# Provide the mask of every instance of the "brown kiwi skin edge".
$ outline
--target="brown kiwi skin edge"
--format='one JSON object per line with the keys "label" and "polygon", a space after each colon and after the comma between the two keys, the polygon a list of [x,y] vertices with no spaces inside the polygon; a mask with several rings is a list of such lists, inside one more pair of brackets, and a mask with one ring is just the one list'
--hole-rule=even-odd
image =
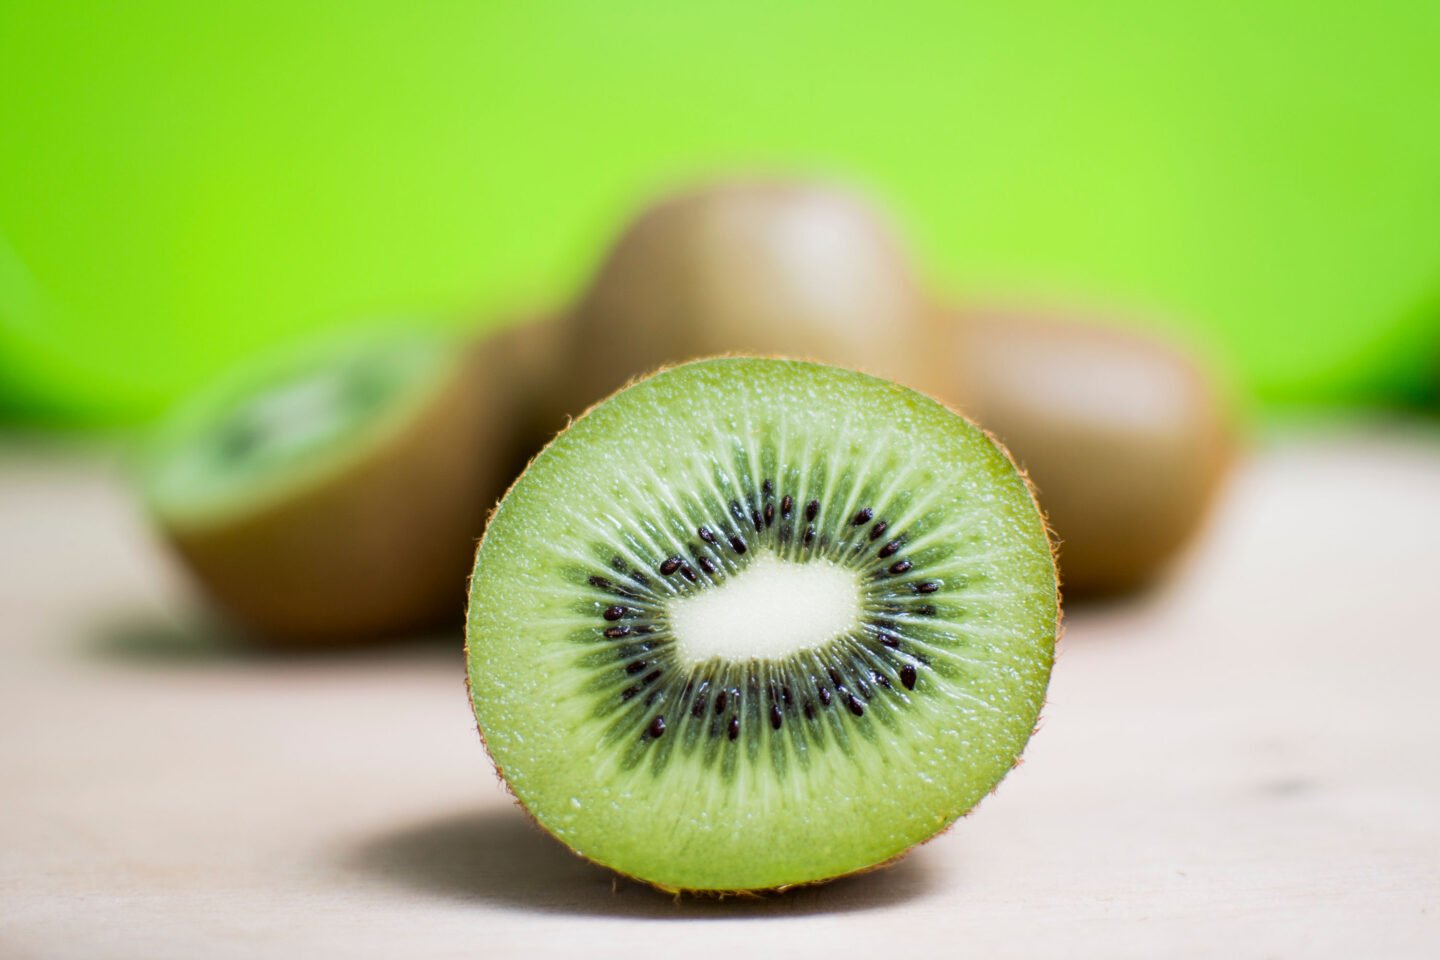
{"label": "brown kiwi skin edge", "polygon": [[[529,821],[579,859],[592,863],[622,877],[679,899],[686,896],[702,899],[746,898],[755,899],[884,870],[899,862],[919,847],[942,835],[978,807],[978,803],[962,813],[936,833],[883,861],[831,877],[765,888],[726,890],[722,889],[673,887],[633,875],[574,849],[552,833],[533,815],[514,791],[489,746],[477,717],[476,730],[498,780]],[[1036,491],[1027,474],[997,437],[956,408],[935,397],[924,394],[980,431],[1007,459],[1020,477],[1044,527],[1054,576],[1056,604],[1054,645],[1056,654],[1064,632],[1063,609],[1059,568],[1056,564],[1057,541],[1036,495]],[[713,359],[753,359],[794,360],[832,366],[821,361],[800,358],[746,354],[722,354],[662,366],[648,373],[635,376],[613,392],[611,396],[662,372]],[[473,579],[467,587],[467,614],[464,651],[466,664],[466,693],[474,710],[474,694],[468,671],[470,644],[468,616]],[[591,404],[578,416],[570,420],[546,445],[553,442],[596,407],[608,400],[607,396]],[[486,530],[475,547],[477,558],[500,502],[487,515]],[[505,491],[505,497],[521,481],[535,460],[533,456]],[[1044,709],[1043,703],[1032,737],[1041,725]],[[1020,765],[1024,749],[1013,761],[1011,770]],[[992,795],[1003,780],[990,789]]]}
{"label": "brown kiwi skin edge", "polygon": [[517,418],[516,354],[547,326],[529,323],[458,341],[456,361],[441,373],[445,381],[407,423],[333,475],[257,511],[215,524],[194,527],[161,521],[167,536],[212,600],[242,626],[254,643],[278,649],[329,648],[373,642],[450,626],[463,596],[467,557],[521,450],[533,442],[529,421]]}

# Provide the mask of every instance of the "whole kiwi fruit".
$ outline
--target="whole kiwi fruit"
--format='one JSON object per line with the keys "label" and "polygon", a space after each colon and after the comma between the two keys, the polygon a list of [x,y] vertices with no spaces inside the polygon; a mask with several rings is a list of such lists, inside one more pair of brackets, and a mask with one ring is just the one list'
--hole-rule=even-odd
{"label": "whole kiwi fruit", "polygon": [[530,368],[515,359],[533,333],[527,326],[478,337],[388,325],[335,336],[256,359],[178,407],[157,430],[143,478],[151,513],[210,598],[258,639],[277,644],[335,644],[371,640],[460,622],[466,571],[486,516],[516,471],[526,444],[537,446],[519,402],[529,389],[516,378]]}
{"label": "whole kiwi fruit", "polygon": [[568,319],[571,376],[564,392],[570,413],[577,413],[636,376],[661,366],[704,356],[734,353],[810,358],[849,367],[922,387],[929,383],[934,312],[890,226],[867,201],[841,187],[800,179],[738,178],[709,183],[662,198],[631,222],[610,250]]}
{"label": "whole kiwi fruit", "polygon": [[955,349],[952,381],[946,397],[996,434],[1028,472],[1059,542],[1059,564],[1067,597],[1104,596],[1142,586],[1158,576],[1199,530],[1233,458],[1233,429],[1216,380],[1194,356],[1161,339],[1054,311],[975,307],[958,312],[955,321],[963,345]]}

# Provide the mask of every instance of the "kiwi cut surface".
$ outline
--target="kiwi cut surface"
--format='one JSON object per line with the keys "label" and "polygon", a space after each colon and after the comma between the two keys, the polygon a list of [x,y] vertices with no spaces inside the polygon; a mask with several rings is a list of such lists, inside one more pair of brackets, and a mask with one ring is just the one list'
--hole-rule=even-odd
{"label": "kiwi cut surface", "polygon": [[212,599],[260,638],[276,642],[337,643],[414,631],[461,615],[467,558],[506,477],[494,454],[507,429],[492,400],[498,359],[484,342],[468,344],[447,334],[415,329],[371,328],[259,359],[179,408],[157,431],[143,479],[151,511]]}
{"label": "kiwi cut surface", "polygon": [[691,363],[638,382],[592,409],[547,446],[502,500],[478,550],[471,588],[467,645],[469,683],[478,724],[497,768],[520,802],[544,828],[588,859],[669,890],[732,891],[780,888],[828,879],[879,865],[939,832],[983,798],[1015,764],[1036,723],[1048,680],[1059,616],[1056,576],[1046,529],[1026,483],[1004,451],[976,426],[919,393],[853,371],[797,361],[728,358]]}

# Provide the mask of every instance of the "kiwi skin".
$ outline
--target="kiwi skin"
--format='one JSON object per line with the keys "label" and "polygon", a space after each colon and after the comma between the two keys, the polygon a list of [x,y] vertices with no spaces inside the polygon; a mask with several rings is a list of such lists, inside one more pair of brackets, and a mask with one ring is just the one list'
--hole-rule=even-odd
{"label": "kiwi skin", "polygon": [[1068,598],[1105,597],[1139,589],[1156,580],[1192,540],[1201,527],[1232,464],[1236,441],[1217,382],[1195,358],[1163,340],[1053,312],[999,307],[973,307],[956,313],[954,323],[963,345],[953,349],[954,365],[947,398],[995,433],[1027,471],[1058,540],[1061,573]]}
{"label": "kiwi skin", "polygon": [[[559,844],[578,859],[607,870],[634,883],[651,888],[679,900],[683,897],[705,900],[723,900],[729,898],[756,900],[802,888],[824,886],[835,882],[889,869],[926,844],[947,833],[961,820],[973,813],[978,804],[930,836],[884,860],[849,872],[817,880],[771,887],[736,889],[697,889],[663,884],[632,874],[580,852],[553,834],[528,808],[515,792],[489,743],[477,715],[476,729],[483,748],[491,763],[498,781],[533,827]],[[940,404],[979,430],[1013,467],[1041,519],[1050,554],[1055,602],[1055,628],[1054,641],[1057,650],[1065,631],[1061,578],[1058,565],[1058,539],[1039,501],[1037,489],[1022,464],[995,434],[960,409],[941,400]],[[634,383],[684,364],[673,362],[632,377],[609,394],[598,398],[573,417],[568,417],[559,432],[547,438],[545,445],[555,442],[589,412]],[[522,480],[535,461],[532,457],[506,487],[506,495]],[[550,345],[555,335],[553,330],[539,335],[532,343]],[[468,670],[465,683],[467,698],[473,705],[475,693]],[[468,630],[463,653],[467,662],[470,658],[470,638]],[[472,602],[473,580],[467,586],[467,609]],[[1023,752],[1014,759],[1011,770],[1018,768],[1023,762]],[[702,362],[721,357],[697,357],[683,363]],[[1030,736],[1038,732],[1043,720],[1043,709]],[[478,553],[489,530],[488,526],[475,547]],[[786,359],[771,356],[754,359]],[[990,793],[999,789],[998,781]],[[955,337],[953,341],[963,341],[963,337]]]}
{"label": "kiwi skin", "polygon": [[463,623],[466,574],[487,515],[511,476],[510,466],[529,442],[527,422],[517,418],[516,353],[531,335],[517,327],[456,345],[462,354],[444,375],[445,382],[409,422],[338,472],[257,511],[212,525],[165,524],[165,532],[209,597],[259,642],[278,647],[334,646],[378,640]]}
{"label": "kiwi skin", "polygon": [[750,178],[717,181],[670,195],[642,212],[623,232],[567,318],[568,378],[562,389],[565,410],[574,415],[638,376],[665,365],[712,355],[784,356],[817,360],[868,372],[924,389],[934,380],[932,338],[937,315],[888,223],[864,200],[838,187],[802,180]]}

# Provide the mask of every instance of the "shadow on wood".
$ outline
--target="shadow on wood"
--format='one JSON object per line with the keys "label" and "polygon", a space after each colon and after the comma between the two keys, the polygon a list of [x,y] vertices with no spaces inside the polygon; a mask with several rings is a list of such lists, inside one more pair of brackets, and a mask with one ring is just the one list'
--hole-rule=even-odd
{"label": "shadow on wood", "polygon": [[436,895],[540,912],[668,919],[799,916],[880,908],[924,896],[934,885],[922,850],[883,870],[778,894],[724,898],[668,895],[581,859],[535,825],[517,807],[455,814],[399,829],[368,841],[344,860],[344,866]]}

